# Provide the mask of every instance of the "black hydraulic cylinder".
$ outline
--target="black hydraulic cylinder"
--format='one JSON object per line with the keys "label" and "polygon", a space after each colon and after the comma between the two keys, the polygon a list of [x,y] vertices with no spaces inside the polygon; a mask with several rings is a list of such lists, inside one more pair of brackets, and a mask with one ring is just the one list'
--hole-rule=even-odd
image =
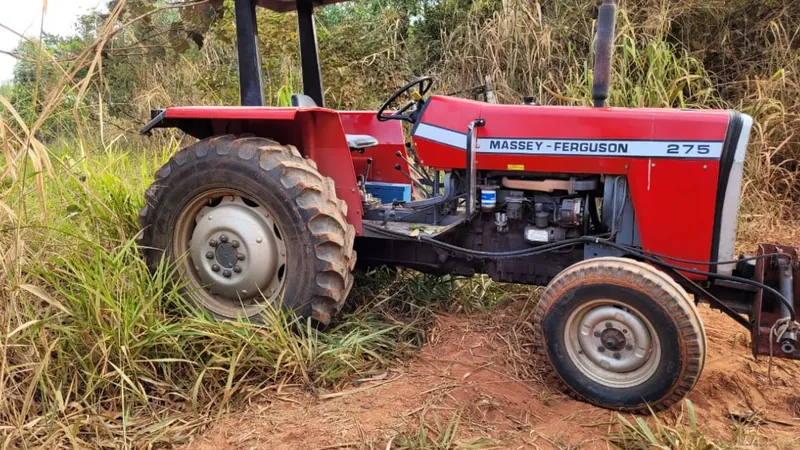
{"label": "black hydraulic cylinder", "polygon": [[239,72],[240,100],[242,106],[264,106],[261,72],[261,64],[258,48],[258,40],[256,20],[255,0],[235,0],[235,15]]}
{"label": "black hydraulic cylinder", "polygon": [[296,0],[296,9],[298,21],[298,31],[300,47],[300,52],[304,94],[312,98],[318,106],[324,106],[323,90],[320,66],[317,45],[316,33],[313,14],[313,5],[312,0]]}
{"label": "black hydraulic cylinder", "polygon": [[594,107],[603,107],[609,95],[609,88],[611,77],[611,69],[613,49],[613,44],[615,32],[616,8],[615,0],[603,0],[598,9],[598,13],[594,67],[593,76],[592,95]]}

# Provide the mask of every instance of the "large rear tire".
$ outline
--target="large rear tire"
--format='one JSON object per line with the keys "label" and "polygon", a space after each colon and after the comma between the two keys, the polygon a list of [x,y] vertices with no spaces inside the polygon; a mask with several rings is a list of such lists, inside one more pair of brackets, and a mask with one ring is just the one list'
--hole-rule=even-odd
{"label": "large rear tire", "polygon": [[579,262],[560,273],[546,288],[539,302],[534,318],[537,354],[553,366],[551,381],[574,398],[607,408],[642,413],[664,410],[682,399],[695,385],[703,368],[706,351],[705,334],[695,306],[683,289],[669,276],[647,264],[623,258],[604,257]]}
{"label": "large rear tire", "polygon": [[156,173],[155,180],[146,193],[146,205],[139,214],[143,230],[141,240],[147,262],[153,268],[158,267],[163,256],[176,265],[176,273],[187,297],[220,319],[248,318],[259,321],[266,305],[281,306],[324,324],[341,308],[353,284],[352,269],[357,258],[353,249],[355,230],[346,221],[347,205],[336,197],[332,180],[320,175],[313,161],[304,159],[294,146],[283,146],[272,140],[255,137],[238,138],[228,135],[205,139],[178,152]]}

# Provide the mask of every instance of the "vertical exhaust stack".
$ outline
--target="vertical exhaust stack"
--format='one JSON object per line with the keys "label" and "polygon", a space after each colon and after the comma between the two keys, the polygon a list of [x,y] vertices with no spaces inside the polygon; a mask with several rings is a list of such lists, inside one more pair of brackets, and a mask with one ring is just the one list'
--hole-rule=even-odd
{"label": "vertical exhaust stack", "polygon": [[613,48],[613,44],[615,33],[616,7],[615,0],[603,0],[598,9],[598,13],[595,55],[593,77],[592,95],[594,107],[604,107],[609,95],[609,88],[611,76],[611,67]]}

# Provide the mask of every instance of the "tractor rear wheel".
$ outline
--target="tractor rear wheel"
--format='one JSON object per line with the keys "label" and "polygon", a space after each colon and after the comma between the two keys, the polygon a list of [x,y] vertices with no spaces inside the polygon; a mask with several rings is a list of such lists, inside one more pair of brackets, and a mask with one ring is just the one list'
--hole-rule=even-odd
{"label": "tractor rear wheel", "polygon": [[347,205],[336,197],[333,181],[319,174],[313,161],[304,159],[295,147],[256,137],[239,138],[227,135],[205,139],[180,151],[156,173],[155,180],[146,193],[146,206],[140,211],[140,221],[143,228],[141,242],[148,264],[154,269],[165,256],[174,264],[186,296],[219,319],[248,318],[257,322],[268,305],[285,307],[326,325],[341,307],[353,285],[352,269],[357,258],[353,249],[355,230],[346,221]]}
{"label": "tractor rear wheel", "polygon": [[647,264],[623,258],[603,257],[579,262],[560,273],[547,287],[541,297],[534,318],[537,354],[553,366],[552,381],[563,391],[575,398],[603,407],[639,413],[663,410],[682,399],[694,386],[703,368],[706,350],[705,334],[695,306],[686,293],[671,277]]}

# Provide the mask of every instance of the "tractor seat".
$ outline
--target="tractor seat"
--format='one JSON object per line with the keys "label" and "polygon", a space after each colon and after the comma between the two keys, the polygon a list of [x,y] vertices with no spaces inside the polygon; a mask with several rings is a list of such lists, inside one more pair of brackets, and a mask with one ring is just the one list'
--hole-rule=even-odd
{"label": "tractor seat", "polygon": [[347,134],[345,135],[348,145],[351,150],[360,150],[368,148],[377,146],[379,143],[377,139],[372,136],[368,135],[354,134]]}
{"label": "tractor seat", "polygon": [[[369,135],[353,134],[346,134],[345,136],[349,147],[351,151],[359,151],[363,152],[364,149],[377,146],[379,142],[377,139]],[[291,105],[294,107],[317,107],[315,101],[307,95],[295,93],[291,95]]]}

